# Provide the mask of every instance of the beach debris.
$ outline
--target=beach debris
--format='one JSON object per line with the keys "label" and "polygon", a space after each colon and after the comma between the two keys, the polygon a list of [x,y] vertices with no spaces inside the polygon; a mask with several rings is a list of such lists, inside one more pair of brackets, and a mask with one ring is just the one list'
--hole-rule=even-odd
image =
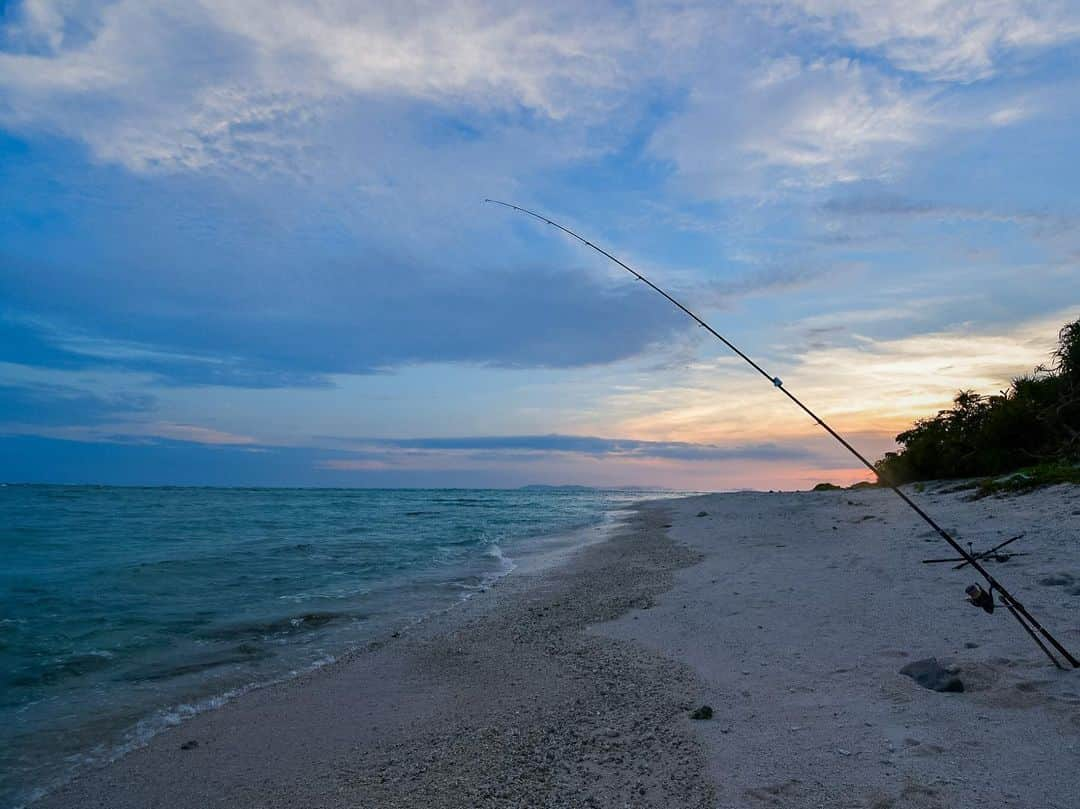
{"label": "beach debris", "polygon": [[910,663],[901,668],[899,673],[910,677],[919,685],[930,690],[946,693],[959,693],[964,692],[964,685],[954,671],[940,665],[936,657],[932,657]]}
{"label": "beach debris", "polygon": [[989,614],[992,614],[994,610],[994,601],[991,592],[984,590],[981,586],[976,583],[971,585],[965,589],[969,602],[975,606],[979,607]]}
{"label": "beach debris", "polygon": [[[979,557],[981,561],[993,561],[997,563],[1005,563],[1016,557],[1028,556],[1033,554],[1026,552],[999,553],[988,553]],[[949,563],[961,561],[959,558],[953,557],[948,558],[938,558],[921,560],[923,564],[944,563]],[[953,569],[959,569],[958,565]]]}
{"label": "beach debris", "polygon": [[1029,552],[1017,552],[1015,553],[997,554],[987,557],[987,558],[999,563],[1008,562],[1011,558],[1016,557],[1031,555]]}
{"label": "beach debris", "polygon": [[714,712],[710,705],[703,705],[691,712],[690,717],[693,720],[708,720],[713,718]]}
{"label": "beach debris", "polygon": [[[979,574],[986,582],[990,591],[996,591],[1003,605],[1057,668],[1064,668],[1046,644],[1050,645],[1074,668],[1080,668],[1080,660],[1073,656],[982,564],[963,548],[951,532],[945,529],[896,484],[882,475],[877,466],[788,389],[780,377],[773,375],[688,307],[642,274],[613,255],[572,230],[532,210],[496,199],[486,198],[483,202],[501,206],[533,218],[562,232],[612,261],[669,302],[723,344],[785,396],[840,444],[877,478],[877,482],[860,481],[849,488],[854,491],[881,487],[889,489],[910,508]],[[697,516],[707,516],[704,511]]]}
{"label": "beach debris", "polygon": [[181,750],[191,750],[197,748],[199,744],[197,740],[188,740],[181,744],[180,747]]}
{"label": "beach debris", "polygon": [[925,564],[953,562],[960,562],[953,569],[960,569],[969,564],[968,558],[978,560],[992,558],[996,561],[1007,561],[1011,556],[1030,555],[1026,553],[1009,553],[1005,554],[999,553],[1000,549],[1023,537],[1025,533],[1021,533],[985,551],[975,551],[968,542],[968,557],[957,557],[926,559],[921,562]]}
{"label": "beach debris", "polygon": [[700,517],[704,517],[708,516],[708,512],[703,510],[699,512],[696,516],[700,518]]}
{"label": "beach debris", "polygon": [[[977,560],[982,558],[994,556],[996,552],[1017,540],[1025,536],[1025,533],[1020,533],[999,544],[988,550],[981,553],[972,553],[971,557]],[[963,560],[961,563],[956,565],[954,569],[961,569],[971,562],[969,560]],[[995,561],[1004,561],[996,558]],[[1007,561],[1008,555],[1005,556]]]}

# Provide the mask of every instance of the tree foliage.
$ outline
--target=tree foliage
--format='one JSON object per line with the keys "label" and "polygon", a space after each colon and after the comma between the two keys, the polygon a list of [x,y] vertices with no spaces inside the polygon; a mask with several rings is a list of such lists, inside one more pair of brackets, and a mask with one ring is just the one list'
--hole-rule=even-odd
{"label": "tree foliage", "polygon": [[1079,319],[1064,326],[1059,333],[1059,343],[1049,367],[1039,366],[1030,374],[1014,379],[1008,390],[987,397],[970,390],[958,391],[951,408],[919,421],[896,437],[901,451],[887,453],[875,466],[883,480],[895,484],[924,480],[996,475],[1036,464],[1074,461],[1080,458],[1080,323]]}

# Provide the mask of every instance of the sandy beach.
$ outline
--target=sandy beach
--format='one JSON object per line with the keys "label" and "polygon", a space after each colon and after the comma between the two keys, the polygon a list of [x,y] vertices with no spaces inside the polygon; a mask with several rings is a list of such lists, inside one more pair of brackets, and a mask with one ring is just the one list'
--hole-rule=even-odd
{"label": "sandy beach", "polygon": [[[1008,614],[986,615],[963,601],[972,573],[919,560],[952,555],[889,491],[722,494],[645,504],[611,537],[543,567],[518,571],[464,604],[325,669],[245,695],[153,738],[148,745],[33,804],[41,808],[262,807],[953,807],[985,803],[1017,807],[1076,807],[1080,781],[1080,673],[1056,671]],[[978,550],[1023,532],[1014,549],[1031,554],[992,564],[993,570],[1074,653],[1080,651],[1080,488],[1060,486],[1017,497],[978,499],[932,486],[918,496],[927,509]],[[961,694],[930,691],[899,672],[903,665],[932,656],[953,669],[965,688]],[[694,721],[691,711],[710,705],[712,718]]]}

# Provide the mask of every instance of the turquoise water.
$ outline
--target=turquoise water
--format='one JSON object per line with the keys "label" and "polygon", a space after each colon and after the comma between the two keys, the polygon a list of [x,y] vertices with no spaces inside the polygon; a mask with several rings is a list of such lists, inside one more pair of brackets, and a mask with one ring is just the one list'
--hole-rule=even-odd
{"label": "turquoise water", "polygon": [[572,529],[598,526],[632,501],[661,495],[650,491],[570,489],[472,490],[341,490],[161,488],[10,485],[0,492],[0,806],[19,806],[41,788],[140,743],[155,732],[254,684],[269,682],[318,665],[474,593],[511,568],[515,559],[558,543],[581,542],[594,527],[565,536]]}

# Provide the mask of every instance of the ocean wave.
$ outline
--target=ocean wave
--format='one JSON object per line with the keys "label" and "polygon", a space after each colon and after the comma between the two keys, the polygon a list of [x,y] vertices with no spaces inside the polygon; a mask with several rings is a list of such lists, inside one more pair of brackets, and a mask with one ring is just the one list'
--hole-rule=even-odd
{"label": "ocean wave", "polygon": [[227,666],[244,665],[273,656],[272,652],[263,648],[245,644],[230,649],[200,657],[187,657],[183,663],[164,663],[139,667],[125,672],[119,679],[129,682],[154,682],[194,675]]}
{"label": "ocean wave", "polygon": [[223,640],[258,639],[316,630],[335,622],[361,620],[364,616],[356,613],[334,612],[311,612],[292,616],[221,626],[200,632],[200,636],[208,639]]}
{"label": "ocean wave", "polygon": [[501,568],[500,572],[504,574],[512,571],[517,566],[510,557],[506,556],[501,546],[497,543],[492,543],[486,550],[484,555],[497,561]]}
{"label": "ocean wave", "polygon": [[31,668],[16,671],[9,679],[9,684],[14,687],[31,687],[57,684],[66,679],[81,677],[109,667],[115,657],[114,653],[102,650],[92,650],[85,652],[72,653],[55,657]]}

